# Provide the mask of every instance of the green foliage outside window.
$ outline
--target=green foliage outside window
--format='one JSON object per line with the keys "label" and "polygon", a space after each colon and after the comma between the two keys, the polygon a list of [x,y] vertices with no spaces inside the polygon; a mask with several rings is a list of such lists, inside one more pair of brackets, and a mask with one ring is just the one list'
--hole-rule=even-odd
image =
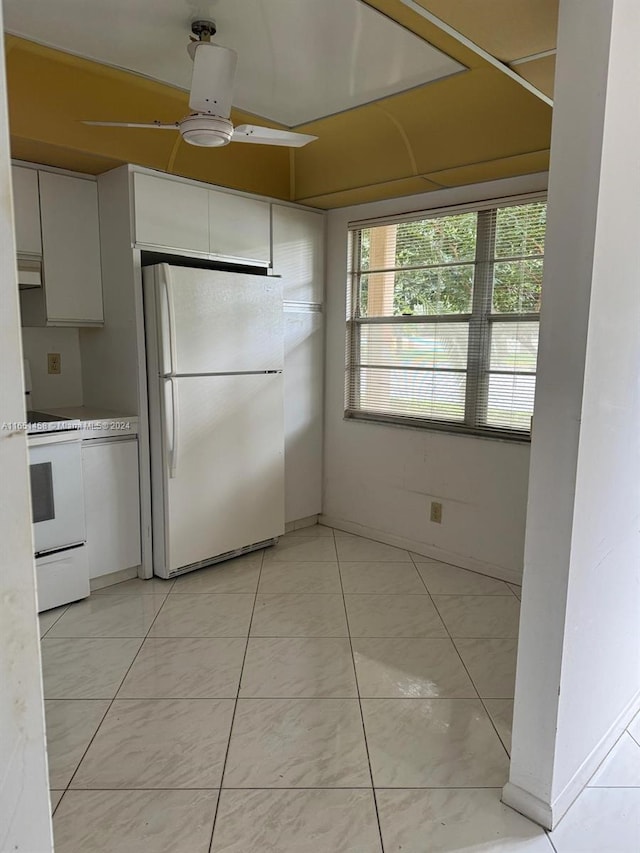
{"label": "green foliage outside window", "polygon": [[[478,213],[471,212],[396,224],[395,262],[393,315],[423,315],[469,313],[472,305]],[[493,267],[494,280],[492,310],[496,313],[533,313],[539,311],[543,268],[542,259],[534,256],[544,254],[544,239],[546,224],[546,202],[509,206],[498,209],[496,216]],[[364,272],[369,268],[371,229],[362,229],[361,234],[360,267]],[[360,296],[361,315],[367,317],[368,275],[361,275]]]}

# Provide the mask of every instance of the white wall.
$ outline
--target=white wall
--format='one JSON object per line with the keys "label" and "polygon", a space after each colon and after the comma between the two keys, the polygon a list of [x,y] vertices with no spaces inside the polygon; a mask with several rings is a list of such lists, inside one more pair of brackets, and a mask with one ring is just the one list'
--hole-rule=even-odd
{"label": "white wall", "polygon": [[[75,328],[29,327],[22,330],[23,349],[24,357],[29,360],[32,380],[31,408],[36,409],[67,406],[81,406],[83,402],[82,375],[80,353],[79,330]],[[47,354],[52,352],[61,353],[61,373],[57,375],[48,374]]]}
{"label": "white wall", "polygon": [[[327,279],[327,305],[324,517],[329,523],[395,544],[403,544],[418,551],[455,564],[519,581],[522,569],[530,445],[526,444],[344,420],[345,310],[346,298],[347,222],[543,190],[547,187],[545,174],[521,178],[499,181],[331,211],[329,215]],[[430,501],[437,499],[443,503],[443,521],[440,525],[429,522]]]}
{"label": "white wall", "polygon": [[[2,543],[0,617],[0,850],[21,853],[46,853],[52,851],[51,827],[44,731],[44,718],[35,591],[35,576],[28,476],[26,435],[22,430],[0,429],[0,539]],[[0,421],[24,421],[24,404],[17,282],[9,158],[9,144],[3,45],[0,45]]]}
{"label": "white wall", "polygon": [[640,38],[640,10],[635,0],[561,0],[554,122],[552,141],[544,289],[533,444],[510,784],[505,789],[505,800],[546,825],[555,825],[623,730],[640,703],[640,361],[640,118],[628,81],[640,79],[637,45]]}

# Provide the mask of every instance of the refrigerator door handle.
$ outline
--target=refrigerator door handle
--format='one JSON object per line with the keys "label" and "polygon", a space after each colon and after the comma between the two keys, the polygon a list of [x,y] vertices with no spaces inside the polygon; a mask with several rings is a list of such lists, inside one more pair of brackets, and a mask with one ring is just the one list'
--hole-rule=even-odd
{"label": "refrigerator door handle", "polygon": [[175,324],[175,311],[173,293],[173,282],[172,273],[170,265],[164,263],[160,265],[162,272],[162,281],[167,313],[167,332],[169,356],[170,364],[167,373],[172,374],[176,372],[176,364],[177,360],[176,353]]}
{"label": "refrigerator door handle", "polygon": [[[178,403],[177,393],[177,382],[173,377],[169,377],[164,381],[171,387],[171,428],[165,423],[166,434],[171,436],[169,452],[169,478],[172,479],[176,477],[178,458],[179,434]],[[168,408],[165,402],[165,419]]]}

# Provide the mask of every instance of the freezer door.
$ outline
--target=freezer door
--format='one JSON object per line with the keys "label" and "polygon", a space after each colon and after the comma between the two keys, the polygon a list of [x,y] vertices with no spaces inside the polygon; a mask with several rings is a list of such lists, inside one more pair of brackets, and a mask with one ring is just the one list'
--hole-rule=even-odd
{"label": "freezer door", "polygon": [[265,276],[177,267],[162,264],[157,267],[155,277],[159,358],[162,374],[172,373],[178,375],[255,372],[283,369],[283,336],[282,285],[279,279]]}
{"label": "freezer door", "polygon": [[168,401],[175,423],[169,423],[166,440],[176,442],[166,455],[164,516],[165,542],[164,571],[156,571],[167,576],[181,568],[284,533],[284,472],[283,381],[281,373],[259,375],[187,377],[172,380],[173,392]]}

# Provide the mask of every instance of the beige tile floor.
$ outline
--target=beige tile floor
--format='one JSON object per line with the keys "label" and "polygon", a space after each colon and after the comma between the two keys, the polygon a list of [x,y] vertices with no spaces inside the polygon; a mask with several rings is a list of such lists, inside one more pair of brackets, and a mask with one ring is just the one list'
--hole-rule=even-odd
{"label": "beige tile floor", "polygon": [[508,772],[520,588],[349,534],[317,526],[286,535],[274,548],[185,576],[174,582],[132,580],[101,590],[86,601],[40,615],[56,853],[463,853],[638,853],[640,845],[640,718],[632,725],[558,828],[551,835],[500,803],[500,791]]}

